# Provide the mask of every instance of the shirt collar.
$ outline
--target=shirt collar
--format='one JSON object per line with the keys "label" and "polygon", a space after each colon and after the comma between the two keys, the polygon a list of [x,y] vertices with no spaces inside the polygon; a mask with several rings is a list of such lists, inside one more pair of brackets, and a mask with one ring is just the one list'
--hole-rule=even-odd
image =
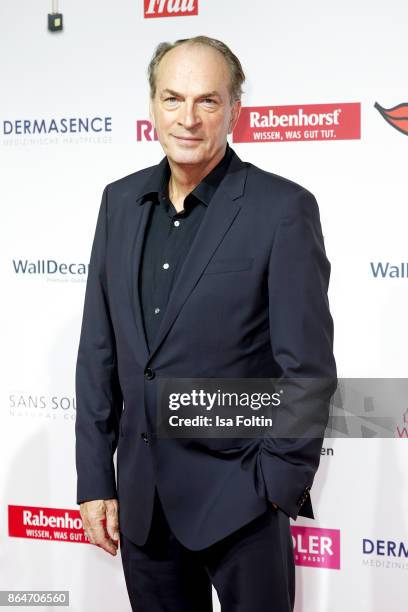
{"label": "shirt collar", "polygon": [[[200,182],[189,195],[193,195],[207,206],[225,174],[232,158],[233,152],[227,141],[224,157],[218,163]],[[163,193],[168,196],[168,183],[170,176],[170,167],[166,155],[154,169],[144,187],[143,192],[139,194],[140,199],[138,204],[143,204],[147,199],[148,195]]]}

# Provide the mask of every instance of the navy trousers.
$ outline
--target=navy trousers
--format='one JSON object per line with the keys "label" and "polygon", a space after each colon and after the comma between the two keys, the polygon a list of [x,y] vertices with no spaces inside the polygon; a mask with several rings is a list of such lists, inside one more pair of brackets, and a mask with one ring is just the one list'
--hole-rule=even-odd
{"label": "navy trousers", "polygon": [[295,565],[289,518],[283,511],[274,509],[272,503],[265,513],[209,547],[198,551],[192,551],[184,547],[171,532],[156,490],[154,509],[149,536],[145,545],[140,547],[120,533],[120,549],[126,584],[133,612],[212,612],[212,584],[216,589],[221,605],[221,612],[293,612],[295,596]]}

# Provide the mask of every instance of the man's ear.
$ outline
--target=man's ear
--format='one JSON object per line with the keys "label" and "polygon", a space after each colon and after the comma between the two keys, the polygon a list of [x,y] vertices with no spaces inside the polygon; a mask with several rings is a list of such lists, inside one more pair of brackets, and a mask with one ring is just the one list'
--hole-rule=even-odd
{"label": "man's ear", "polygon": [[242,105],[240,100],[236,100],[233,105],[232,107],[231,116],[230,120],[228,133],[232,133],[233,129],[234,129],[239,117],[241,110]]}

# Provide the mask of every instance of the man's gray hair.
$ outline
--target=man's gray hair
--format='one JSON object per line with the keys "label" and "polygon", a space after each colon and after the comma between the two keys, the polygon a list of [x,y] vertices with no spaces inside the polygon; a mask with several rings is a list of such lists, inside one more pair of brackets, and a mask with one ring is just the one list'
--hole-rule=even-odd
{"label": "man's gray hair", "polygon": [[156,93],[156,76],[157,68],[161,60],[168,51],[183,44],[200,44],[209,46],[219,51],[224,57],[227,62],[230,72],[230,81],[229,85],[230,99],[231,104],[240,99],[243,92],[241,85],[245,80],[245,74],[238,58],[225,43],[219,40],[202,35],[189,38],[176,40],[174,43],[165,42],[159,43],[155,50],[147,70],[150,89],[150,97],[153,99]]}

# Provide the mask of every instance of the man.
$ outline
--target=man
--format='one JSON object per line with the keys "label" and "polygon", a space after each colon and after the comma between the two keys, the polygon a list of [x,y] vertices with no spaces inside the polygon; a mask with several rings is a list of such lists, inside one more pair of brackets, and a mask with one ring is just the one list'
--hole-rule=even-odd
{"label": "man", "polygon": [[[165,154],[161,162],[109,184],[104,190],[91,254],[76,372],[77,418],[76,422],[77,500],[90,541],[115,555],[119,539],[127,587],[133,610],[140,612],[210,612],[212,584],[217,590],[223,612],[286,612],[293,610],[295,586],[294,559],[289,520],[300,515],[314,518],[309,492],[319,463],[322,438],[273,439],[266,437],[245,440],[221,439],[166,439],[156,434],[157,381],[161,378],[336,378],[336,368],[332,350],[333,326],[327,299],[330,265],[325,254],[317,204],[314,196],[300,185],[242,161],[226,142],[239,117],[243,70],[237,57],[220,41],[202,36],[159,45],[149,66],[150,116]],[[117,484],[112,460],[117,447]],[[328,416],[324,407],[322,421]]]}

